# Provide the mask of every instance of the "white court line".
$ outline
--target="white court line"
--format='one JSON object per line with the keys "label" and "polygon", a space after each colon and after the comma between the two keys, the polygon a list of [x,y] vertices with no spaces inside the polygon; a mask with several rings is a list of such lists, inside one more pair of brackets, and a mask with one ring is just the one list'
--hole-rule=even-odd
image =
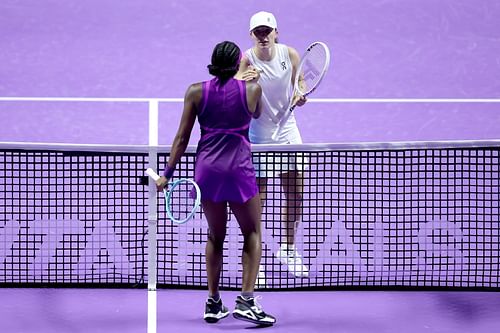
{"label": "white court line", "polygon": [[[314,103],[500,103],[500,98],[309,98],[308,101]],[[46,101],[61,102],[136,102],[143,103],[153,101],[169,103],[182,103],[184,98],[128,98],[94,97],[0,97],[0,101],[35,101],[42,102]]]}
{"label": "white court line", "polygon": [[155,101],[175,103],[183,102],[183,98],[123,98],[101,97],[0,97],[0,101],[22,101],[29,102],[27,101],[44,102],[133,102],[146,103],[151,101]]}
{"label": "white court line", "polygon": [[159,119],[158,108],[158,101],[156,100],[149,100],[149,115],[148,119],[149,125],[149,145],[152,146],[157,146],[158,144],[158,123]]}
{"label": "white court line", "polygon": [[[149,183],[148,215],[148,294],[148,324],[147,333],[157,333],[157,302],[156,285],[157,255],[157,250],[156,245],[157,241],[156,228],[158,219],[156,214],[157,210],[156,199],[156,187],[153,181]],[[158,122],[159,118],[158,111],[158,101],[153,99],[148,101],[149,105],[149,113],[148,117],[149,127],[149,144],[150,148],[148,153],[150,164],[148,165],[156,170],[156,162],[157,158],[156,151],[153,147],[158,146]]]}
{"label": "white court line", "polygon": [[147,329],[147,333],[156,333],[157,331],[157,297],[156,290],[148,290],[148,310]]}
{"label": "white court line", "polygon": [[309,102],[318,103],[500,103],[500,98],[312,98],[307,101]]}

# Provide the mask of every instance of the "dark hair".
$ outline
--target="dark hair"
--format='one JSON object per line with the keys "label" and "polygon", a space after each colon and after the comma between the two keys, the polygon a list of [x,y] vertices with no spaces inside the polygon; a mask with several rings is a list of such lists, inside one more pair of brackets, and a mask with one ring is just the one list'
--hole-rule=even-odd
{"label": "dark hair", "polygon": [[225,41],[216,45],[213,51],[211,60],[211,64],[207,66],[210,74],[215,76],[222,80],[226,80],[234,76],[238,71],[241,54],[240,48],[234,43],[229,41]]}

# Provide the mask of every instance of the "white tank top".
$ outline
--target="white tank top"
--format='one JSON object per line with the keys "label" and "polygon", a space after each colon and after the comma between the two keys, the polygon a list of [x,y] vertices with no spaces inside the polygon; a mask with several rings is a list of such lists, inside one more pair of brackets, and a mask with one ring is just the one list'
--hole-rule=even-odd
{"label": "white tank top", "polygon": [[258,59],[253,49],[246,50],[245,54],[251,65],[260,71],[260,78],[258,82],[262,88],[262,115],[257,119],[252,119],[249,132],[249,138],[252,143],[302,143],[294,115],[290,116],[283,128],[280,135],[276,140],[272,140],[272,136],[278,126],[277,124],[288,106],[291,98],[293,86],[291,82],[293,68],[291,62],[287,46],[283,44],[275,44],[276,53],[272,60],[266,61]]}

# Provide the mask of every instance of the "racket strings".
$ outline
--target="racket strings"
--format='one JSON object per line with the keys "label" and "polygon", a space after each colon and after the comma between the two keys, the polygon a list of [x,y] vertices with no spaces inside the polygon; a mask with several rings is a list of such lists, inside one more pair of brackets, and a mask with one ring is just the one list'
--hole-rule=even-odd
{"label": "racket strings", "polygon": [[168,206],[169,204],[169,211],[172,218],[178,221],[182,221],[189,218],[196,206],[197,205],[196,200],[197,195],[196,190],[194,186],[191,182],[185,181],[177,182],[170,190]]}
{"label": "racket strings", "polygon": [[327,68],[328,64],[328,51],[321,45],[316,45],[309,50],[305,56],[301,67],[300,72],[304,80],[304,84],[302,87],[298,87],[300,93],[304,95],[308,94],[312,90],[318,85],[322,78],[323,74]]}

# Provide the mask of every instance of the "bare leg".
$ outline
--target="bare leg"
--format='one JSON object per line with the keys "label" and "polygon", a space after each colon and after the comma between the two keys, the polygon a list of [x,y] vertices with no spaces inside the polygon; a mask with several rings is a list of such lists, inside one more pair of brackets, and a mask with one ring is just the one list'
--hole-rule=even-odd
{"label": "bare leg", "polygon": [[239,223],[244,238],[243,253],[242,257],[243,271],[242,294],[236,298],[236,305],[233,311],[233,317],[237,319],[248,321],[263,326],[271,326],[276,322],[276,318],[269,314],[265,313],[255,300],[253,293],[260,262],[262,249],[261,238],[261,197],[256,195],[244,204],[230,203],[230,206]]}
{"label": "bare leg", "polygon": [[[265,209],[267,193],[267,178],[263,177],[259,178],[260,177],[256,178],[256,179],[259,190],[259,194],[261,202],[261,210]],[[265,287],[266,285],[266,279],[264,271],[264,267],[261,265],[259,265],[259,269],[256,281],[256,286],[259,287]],[[261,212],[261,219],[262,217],[263,216]]]}
{"label": "bare leg", "polygon": [[219,290],[219,282],[223,259],[223,245],[226,234],[227,214],[227,202],[217,203],[207,200],[206,200],[202,202],[203,209],[209,225],[209,233],[206,245],[206,266],[208,283],[209,295],[215,295]]}
{"label": "bare leg", "polygon": [[261,204],[263,208],[266,200],[267,190],[267,178],[257,178],[257,184],[259,188],[259,195],[261,200]]}
{"label": "bare leg", "polygon": [[242,204],[234,203],[230,203],[230,206],[238,222],[244,238],[243,252],[242,257],[243,273],[242,292],[253,292],[260,262],[262,249],[261,238],[261,205],[259,196],[257,195]]}
{"label": "bare leg", "polygon": [[284,244],[293,245],[295,242],[295,234],[302,214],[303,184],[303,176],[301,172],[293,171],[288,172],[280,175],[281,182],[285,199],[285,205],[282,212],[282,227],[284,231],[281,242]]}

